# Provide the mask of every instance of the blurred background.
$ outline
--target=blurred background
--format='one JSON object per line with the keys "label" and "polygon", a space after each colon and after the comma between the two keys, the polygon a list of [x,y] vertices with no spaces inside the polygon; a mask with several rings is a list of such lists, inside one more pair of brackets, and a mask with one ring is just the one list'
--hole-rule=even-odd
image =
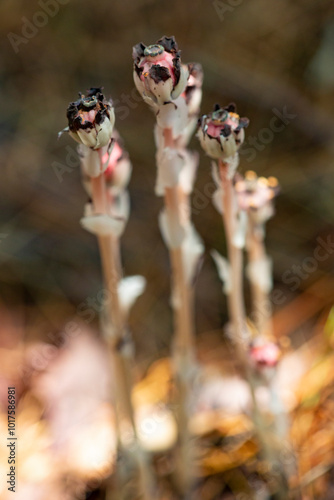
{"label": "blurred background", "polygon": [[[1,96],[0,275],[2,309],[12,312],[12,321],[24,324],[23,338],[45,340],[60,330],[64,321],[81,310],[87,298],[96,296],[102,284],[96,239],[79,226],[86,197],[81,182],[74,142],[66,135],[57,140],[57,133],[67,125],[65,113],[68,103],[91,86],[103,86],[106,97],[113,97],[116,113],[116,126],[124,140],[133,164],[133,175],[129,186],[132,208],[130,220],[121,243],[125,275],[142,274],[148,279],[147,289],[132,311],[131,324],[136,343],[138,359],[143,365],[168,352],[172,329],[169,301],[170,275],[168,254],[160,236],[157,219],[162,203],[154,194],[155,174],[154,117],[138,96],[132,80],[132,46],[138,42],[153,43],[163,35],[174,35],[182,51],[182,62],[199,61],[205,71],[202,113],[209,112],[215,102],[225,105],[232,101],[237,103],[239,113],[250,118],[240,165],[240,171],[254,170],[260,175],[275,175],[279,180],[282,189],[276,205],[277,214],[268,224],[267,241],[268,251],[273,260],[276,297],[274,301],[276,335],[294,335],[294,341],[301,343],[333,302],[334,288],[332,273],[334,254],[332,242],[334,213],[333,149],[334,127],[334,6],[332,0],[282,0],[278,2],[263,0],[169,0],[119,0],[94,2],[69,0],[2,0],[0,4],[2,61],[0,67]],[[201,151],[200,164],[192,203],[194,222],[207,247],[196,289],[196,324],[198,336],[214,331],[220,332],[226,319],[226,307],[219,280],[209,252],[213,247],[225,254],[225,244],[221,221],[210,200],[212,189],[210,160]],[[323,248],[321,260],[313,257],[318,245]],[[200,151],[198,140],[194,137],[190,147]],[[14,337],[6,335],[2,341],[10,345]]]}
{"label": "blurred background", "polygon": [[[142,274],[147,278],[147,288],[132,310],[130,322],[136,345],[137,374],[142,375],[152,361],[168,354],[172,333],[169,259],[156,222],[163,202],[154,195],[156,170],[153,134],[154,116],[138,95],[132,80],[132,46],[139,42],[151,44],[164,35],[174,35],[181,49],[183,62],[201,62],[204,72],[202,114],[211,111],[214,104],[237,103],[239,114],[251,119],[241,154],[240,171],[255,170],[259,176],[277,176],[282,190],[276,201],[276,216],[267,224],[267,249],[273,260],[274,288],[272,295],[275,335],[296,347],[321,333],[334,299],[334,176],[334,5],[332,0],[168,0],[98,0],[0,0],[1,91],[0,136],[1,173],[0,200],[0,436],[7,435],[7,386],[16,386],[21,488],[14,498],[18,500],[97,498],[99,486],[112,470],[114,448],[107,354],[97,338],[101,283],[100,258],[95,237],[82,229],[79,223],[87,197],[82,186],[75,142],[65,134],[59,140],[56,134],[66,126],[66,106],[91,86],[103,86],[105,95],[113,99],[116,112],[116,126],[132,159],[133,172],[130,184],[131,216],[121,243],[125,275]],[[210,163],[194,137],[190,146],[200,152],[200,164],[192,201],[194,223],[207,248],[196,284],[196,326],[201,360],[218,361],[224,370],[232,365],[222,361],[223,326],[227,320],[225,297],[210,252],[213,247],[225,256],[225,242],[221,219],[210,201],[213,188]],[[303,472],[324,463],[333,476],[333,355],[329,355],[319,374],[312,372],[303,385],[326,410],[313,411],[319,422],[304,429],[306,420],[295,419],[299,441],[305,449]],[[231,409],[231,400],[243,400],[243,385],[234,381],[222,391],[220,382],[206,390],[204,408],[215,408],[223,398],[227,409]],[[158,363],[143,388],[154,404],[169,393],[170,369]],[[292,378],[306,372],[298,353],[282,371],[288,389]],[[7,451],[0,447],[0,478],[7,474]],[[97,312],[85,326],[83,312],[93,300]],[[324,498],[334,498],[328,484],[334,485],[333,479],[323,484]],[[74,317],[83,334],[77,338],[69,320]],[[251,457],[256,451],[253,445],[242,456]],[[294,398],[303,405],[310,393]],[[69,349],[57,349],[66,339]],[[8,494],[2,482],[0,495]],[[249,291],[246,284],[246,301],[249,306]],[[320,395],[322,385],[331,387]],[[170,429],[169,444],[175,437]]]}

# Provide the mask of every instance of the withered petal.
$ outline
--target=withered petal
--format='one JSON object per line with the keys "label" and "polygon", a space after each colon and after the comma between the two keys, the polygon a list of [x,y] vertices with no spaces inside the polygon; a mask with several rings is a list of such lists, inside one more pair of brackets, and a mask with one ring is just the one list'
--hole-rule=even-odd
{"label": "withered petal", "polygon": [[[187,104],[189,103],[192,98],[193,95],[196,90],[201,88],[203,81],[203,72],[202,65],[199,63],[194,62],[196,63],[189,63],[187,64],[189,76],[188,77],[188,82],[185,91],[186,100]],[[189,84],[189,77],[192,77],[193,77],[195,81],[194,81],[192,85]]]}
{"label": "withered petal", "polygon": [[167,52],[174,53],[177,55],[179,55],[177,42],[176,41],[174,36],[169,37],[165,36],[163,36],[163,37],[155,43],[162,45]]}
{"label": "withered petal", "polygon": [[249,124],[249,119],[246,117],[242,117],[241,119],[240,117],[239,123],[239,127],[242,128],[247,128]]}
{"label": "withered petal", "polygon": [[136,64],[138,64],[140,59],[144,56],[144,51],[146,47],[146,45],[141,42],[133,46],[132,55],[133,58]]}
{"label": "withered petal", "polygon": [[221,135],[225,137],[229,137],[227,136],[231,135],[231,126],[227,124],[224,124],[223,128],[221,129],[220,134]]}
{"label": "withered petal", "polygon": [[167,68],[163,66],[157,65],[152,65],[152,66],[149,71],[149,74],[155,83],[159,83],[162,81],[164,82],[168,80],[171,76]]}
{"label": "withered petal", "polygon": [[76,116],[71,123],[69,121],[69,126],[70,130],[74,131],[81,130],[92,129],[94,126],[92,122],[84,120],[80,116]]}
{"label": "withered petal", "polygon": [[100,101],[102,96],[102,101],[104,97],[102,93],[103,87],[91,87],[87,92],[87,97],[91,97],[95,96],[99,98]]}
{"label": "withered petal", "polygon": [[110,116],[107,107],[103,108],[105,109],[100,109],[97,113],[95,117],[95,123],[99,125],[100,124],[102,124],[105,119],[106,118],[110,118]]}
{"label": "withered petal", "polygon": [[237,108],[235,103],[232,102],[230,103],[225,107],[223,109],[229,112],[235,113],[236,111],[237,113]]}
{"label": "withered petal", "polygon": [[176,83],[178,83],[180,79],[181,71],[181,65],[180,60],[178,57],[174,57],[173,60],[173,64],[174,74],[176,79]]}
{"label": "withered petal", "polygon": [[191,75],[193,76],[201,82],[202,82],[203,78],[203,69],[201,64],[196,62],[192,62],[187,64],[188,66],[189,75]]}
{"label": "withered petal", "polygon": [[134,65],[134,69],[138,77],[140,78],[142,73],[143,73],[143,68],[140,68],[136,63]]}

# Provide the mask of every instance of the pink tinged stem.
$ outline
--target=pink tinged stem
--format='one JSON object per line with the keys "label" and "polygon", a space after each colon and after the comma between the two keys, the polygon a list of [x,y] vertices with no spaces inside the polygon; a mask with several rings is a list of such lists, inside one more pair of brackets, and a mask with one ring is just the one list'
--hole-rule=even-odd
{"label": "pink tinged stem", "polygon": [[[193,353],[194,345],[193,318],[193,313],[191,304],[192,300],[192,296],[191,289],[187,282],[184,268],[183,251],[181,246],[170,249],[170,254],[172,266],[173,285],[180,302],[179,306],[174,308],[174,316],[176,328],[176,337],[175,341],[177,348],[183,351],[183,354],[189,354],[189,348]],[[178,227],[184,228],[190,221],[189,199],[180,186],[170,187],[165,189],[165,205],[168,218]],[[164,129],[165,147],[175,147],[171,129]]]}
{"label": "pink tinged stem", "polygon": [[[254,316],[255,320],[255,325],[259,334],[271,337],[273,333],[271,314],[272,312],[271,303],[267,292],[262,289],[257,283],[252,280],[250,280]],[[250,263],[254,263],[265,260],[267,257],[263,237],[263,230],[257,230],[255,222],[250,219],[249,226],[249,231],[247,245],[248,259]]]}
{"label": "pink tinged stem", "polygon": [[91,178],[92,195],[95,214],[103,214],[108,212],[107,207],[107,203],[105,186],[104,177],[102,173],[97,177]]}
{"label": "pink tinged stem", "polygon": [[[111,347],[113,354],[117,382],[115,385],[116,391],[119,395],[118,401],[124,414],[133,427],[134,423],[133,411],[131,401],[131,384],[129,384],[128,373],[124,365],[124,358],[122,355],[120,347],[124,336],[124,320],[120,306],[118,291],[118,287],[121,277],[119,250],[119,239],[109,235],[107,236],[98,236],[98,242],[100,251],[104,281],[105,286],[109,293],[110,298],[108,311],[109,327],[112,331],[112,336]],[[96,214],[108,214],[109,210],[106,193],[106,188],[103,173],[99,176],[91,179],[93,205]]]}
{"label": "pink tinged stem", "polygon": [[[194,369],[195,351],[194,342],[193,307],[193,295],[191,286],[187,283],[184,266],[184,258],[182,246],[175,248],[170,248],[170,257],[172,268],[172,284],[178,303],[173,306],[174,316],[175,334],[173,352],[173,356],[178,394],[177,409],[178,431],[178,449],[176,471],[180,488],[183,493],[187,492],[191,485],[194,475],[191,445],[191,438],[189,430],[189,411],[193,381],[192,376]],[[167,217],[175,227],[184,228],[190,223],[190,216],[189,199],[180,186],[165,188],[165,204]],[[171,129],[164,129],[164,143],[165,147],[175,148],[175,142],[173,138]]]}
{"label": "pink tinged stem", "polygon": [[[98,237],[98,241],[100,252],[105,286],[109,293],[110,298],[108,311],[108,320],[111,333],[109,341],[114,370],[113,374],[116,400],[117,421],[120,423],[124,417],[130,426],[134,442],[138,443],[133,407],[131,398],[132,390],[132,378],[131,374],[133,365],[131,358],[126,354],[125,321],[120,304],[118,292],[118,286],[122,276],[119,239],[112,235]],[[92,197],[95,214],[110,214],[105,178],[103,174],[91,179]],[[142,494],[145,500],[153,500],[153,479],[144,455],[139,445],[136,444],[137,452],[135,457],[137,464]],[[120,436],[118,436],[119,448],[123,447]],[[101,162],[103,156],[100,154]]]}
{"label": "pink tinged stem", "polygon": [[[277,463],[277,451],[272,447],[269,434],[266,430],[267,425],[258,406],[255,394],[255,389],[256,385],[253,371],[250,366],[249,359],[247,353],[248,342],[246,326],[245,317],[245,309],[243,299],[243,260],[242,249],[235,245],[233,239],[235,233],[236,223],[236,214],[235,210],[236,204],[233,180],[228,177],[228,165],[220,160],[219,163],[220,174],[223,191],[223,222],[226,234],[228,255],[230,265],[231,281],[231,290],[228,296],[228,308],[233,327],[234,333],[236,337],[236,351],[241,368],[249,384],[253,403],[253,422],[259,440],[262,446],[262,453],[269,464]],[[277,485],[277,497],[281,500],[286,500],[287,494],[284,484],[282,482]],[[279,472],[281,478],[285,479],[285,472],[282,466]]]}
{"label": "pink tinged stem", "polygon": [[[255,325],[260,336],[271,338],[273,334],[271,312],[271,303],[267,292],[262,289],[257,283],[251,280],[251,288],[253,307],[253,311],[255,314]],[[286,410],[280,396],[278,389],[277,370],[276,366],[270,379],[264,376],[264,380],[270,394],[270,409],[274,419],[274,431],[279,439],[288,439],[288,432],[289,424]],[[254,221],[250,219],[248,239],[247,243],[248,259],[250,263],[258,262],[267,258],[263,235],[264,233],[263,228],[258,228]],[[295,472],[295,464],[293,460],[291,464],[286,467],[287,473],[291,475]]]}
{"label": "pink tinged stem", "polygon": [[[184,354],[189,353],[189,347],[192,351],[194,349],[192,309],[191,304],[191,293],[189,285],[187,283],[185,273],[182,246],[170,249],[170,254],[172,267],[173,285],[174,289],[179,301],[179,305],[174,307],[176,330],[176,337],[175,342],[176,348]],[[175,220],[176,224],[182,225],[182,191],[177,187],[173,188],[166,188],[165,193],[165,204],[168,216]]]}
{"label": "pink tinged stem", "polygon": [[163,132],[164,138],[164,146],[173,148],[174,146],[174,141],[173,137],[172,130],[171,128],[165,128]]}
{"label": "pink tinged stem", "polygon": [[228,295],[228,306],[230,317],[232,323],[235,336],[238,344],[245,340],[245,311],[243,299],[243,260],[242,249],[235,245],[233,239],[236,227],[235,196],[233,184],[233,180],[228,177],[228,165],[220,160],[219,164],[223,195],[223,222],[225,229],[227,244],[227,249],[230,266],[230,271],[231,289]]}

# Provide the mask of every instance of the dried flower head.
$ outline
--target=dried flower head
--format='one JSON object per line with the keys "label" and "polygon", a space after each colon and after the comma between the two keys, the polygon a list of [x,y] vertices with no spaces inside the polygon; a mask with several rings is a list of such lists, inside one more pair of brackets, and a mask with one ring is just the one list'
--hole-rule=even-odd
{"label": "dried flower head", "polygon": [[243,179],[240,175],[235,185],[239,209],[247,211],[253,214],[259,222],[264,222],[272,216],[274,212],[272,201],[275,196],[279,193],[279,185],[277,179],[274,177],[263,178],[265,177],[257,177],[256,173],[252,171],[247,171]]}
{"label": "dried flower head", "polygon": [[268,341],[261,339],[251,346],[249,352],[251,361],[257,369],[266,368],[271,368],[276,366],[280,358],[280,350],[278,346],[274,342]]}
{"label": "dried flower head", "polygon": [[91,88],[85,97],[81,92],[77,101],[70,103],[67,110],[68,126],[68,130],[71,136],[78,142],[95,150],[108,145],[111,139],[112,134],[115,121],[114,111],[111,102],[106,101],[100,88]]}
{"label": "dried flower head", "polygon": [[181,65],[180,52],[174,37],[168,37],[164,36],[153,45],[145,46],[142,42],[133,47],[134,71],[134,80],[137,90],[150,105],[162,105],[176,99],[184,90],[186,86],[188,75],[188,71],[186,67]]}
{"label": "dried flower head", "polygon": [[223,108],[216,104],[214,111],[207,115],[203,115],[199,121],[199,126],[197,135],[203,148],[210,157],[214,159],[220,159],[225,160],[235,155],[244,141],[244,129],[248,126],[249,122],[248,118],[240,118],[236,111],[236,106],[232,103]]}

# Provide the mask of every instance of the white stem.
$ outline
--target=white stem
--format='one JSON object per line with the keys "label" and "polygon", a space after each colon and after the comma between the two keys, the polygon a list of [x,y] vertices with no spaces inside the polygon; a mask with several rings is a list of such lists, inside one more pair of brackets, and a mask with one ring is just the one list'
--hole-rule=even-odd
{"label": "white stem", "polygon": [[[177,475],[181,491],[186,494],[190,487],[194,477],[193,460],[191,449],[191,438],[189,430],[189,417],[195,360],[195,356],[192,293],[191,287],[186,278],[182,245],[176,248],[170,248],[170,257],[172,268],[173,295],[177,300],[173,307],[174,315],[175,334],[173,350],[173,358],[178,394],[177,408],[178,436]],[[165,200],[166,214],[170,221],[178,227],[186,227],[190,222],[189,199],[180,186],[165,188]],[[164,129],[164,143],[165,147],[175,148],[171,129]]]}
{"label": "white stem", "polygon": [[[259,336],[271,338],[273,334],[272,328],[271,311],[271,304],[269,298],[268,293],[255,278],[255,275],[250,278],[253,307],[254,321]],[[277,375],[276,370],[270,378],[265,377],[265,382],[270,393],[270,410],[274,417],[274,421],[275,432],[279,438],[287,438],[288,423],[286,411],[280,397],[277,386]],[[248,259],[250,264],[254,264],[267,260],[267,256],[264,241],[264,228],[260,226],[250,217],[247,244]],[[264,276],[264,282],[271,282],[271,276]],[[262,272],[266,272],[267,268],[264,266]]]}
{"label": "white stem", "polygon": [[249,339],[244,337],[246,333],[245,310],[243,299],[243,260],[242,249],[236,246],[234,242],[234,238],[236,227],[236,216],[235,209],[236,203],[233,185],[233,181],[228,174],[228,165],[221,160],[219,164],[220,170],[220,176],[222,184],[223,198],[223,222],[225,229],[228,257],[230,265],[231,279],[231,289],[228,295],[228,306],[230,317],[233,327],[234,338],[236,341],[237,349],[243,352],[245,348],[240,345]]}
{"label": "white stem", "polygon": [[[129,346],[127,346],[128,340],[126,336],[125,320],[121,310],[118,287],[121,277],[120,241],[115,236],[109,235],[107,236],[98,236],[98,240],[102,263],[104,282],[111,298],[109,302],[108,315],[109,340],[110,352],[112,360],[116,404],[117,420],[119,424],[124,418],[130,426],[134,444],[140,451],[135,456],[141,489],[144,500],[154,500],[153,478],[147,462],[146,456],[141,450],[138,440],[131,397],[132,391],[132,379],[131,375],[133,363],[128,354]],[[107,192],[104,175],[100,174],[97,178],[91,178],[92,197],[95,214],[110,214],[110,208],[107,197]],[[118,436],[119,446],[122,446],[122,437]]]}
{"label": "white stem", "polygon": [[[250,281],[252,298],[252,303],[254,322],[259,335],[265,335],[269,337],[273,336],[273,331],[271,315],[272,311],[271,304],[268,293],[254,277],[250,277]],[[254,220],[250,217],[249,222],[247,244],[248,261],[252,266],[259,262],[264,262],[268,259],[265,248],[263,236],[264,232],[264,228],[257,225]],[[264,276],[261,281],[270,282],[271,280],[271,276]],[[262,270],[262,272],[266,272],[266,267],[264,266]]]}
{"label": "white stem", "polygon": [[[235,192],[233,184],[233,178],[230,178],[228,170],[228,164],[220,160],[219,165],[223,194],[223,221],[226,236],[228,257],[230,263],[231,281],[231,288],[228,298],[228,306],[230,318],[232,322],[237,357],[242,371],[245,378],[249,383],[253,404],[253,421],[257,436],[260,442],[263,455],[269,464],[273,464],[277,462],[276,457],[276,453],[271,444],[266,427],[265,421],[257,403],[255,392],[256,384],[254,374],[249,362],[248,351],[248,344],[249,340],[246,328],[245,313],[243,298],[243,262],[242,249],[235,245],[234,238],[237,220]],[[277,498],[281,500],[286,500],[287,496],[286,488],[283,481],[277,485]],[[283,466],[279,473],[281,479],[284,479]]]}

